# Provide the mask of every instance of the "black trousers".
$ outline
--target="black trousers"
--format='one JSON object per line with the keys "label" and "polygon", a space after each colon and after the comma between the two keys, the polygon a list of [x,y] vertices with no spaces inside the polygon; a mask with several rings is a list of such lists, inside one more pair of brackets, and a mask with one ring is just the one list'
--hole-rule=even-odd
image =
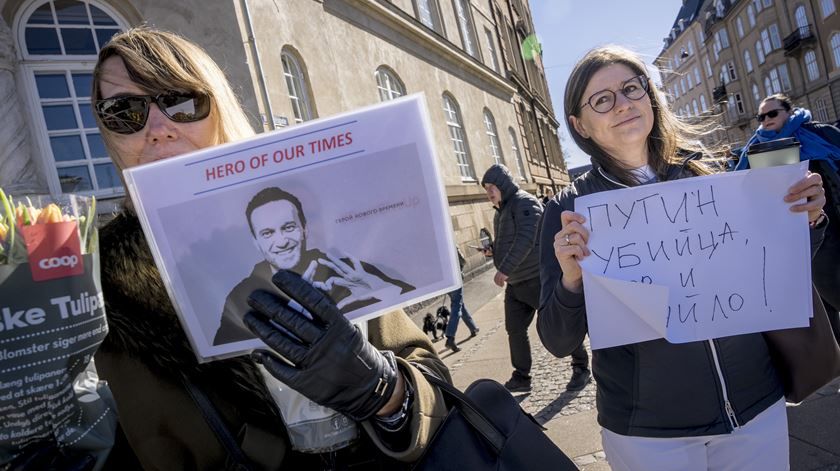
{"label": "black trousers", "polygon": [[[505,327],[508,335],[512,364],[515,374],[529,379],[532,363],[531,349],[528,334],[528,329],[533,320],[539,305],[541,281],[537,277],[514,284],[507,284],[505,295]],[[589,357],[585,347],[582,342],[579,347],[571,353],[572,365],[588,368]]]}

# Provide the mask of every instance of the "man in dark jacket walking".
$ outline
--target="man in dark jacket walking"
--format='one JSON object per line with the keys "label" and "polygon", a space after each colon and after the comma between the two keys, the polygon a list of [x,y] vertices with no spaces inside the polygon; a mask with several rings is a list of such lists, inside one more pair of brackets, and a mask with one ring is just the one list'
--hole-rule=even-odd
{"label": "man in dark jacket walking", "polygon": [[[505,387],[512,392],[527,391],[531,389],[530,369],[532,361],[528,330],[539,304],[540,294],[538,237],[543,209],[541,204],[535,197],[520,189],[505,166],[497,164],[486,170],[481,182],[486,191],[488,198],[496,210],[494,221],[495,240],[491,248],[483,250],[486,256],[492,256],[497,271],[493,281],[500,287],[505,287],[505,327],[508,334],[512,363],[514,370],[511,378],[505,383]],[[588,355],[582,343],[572,354],[573,375],[566,390],[580,390],[587,384],[591,376],[588,365]]]}

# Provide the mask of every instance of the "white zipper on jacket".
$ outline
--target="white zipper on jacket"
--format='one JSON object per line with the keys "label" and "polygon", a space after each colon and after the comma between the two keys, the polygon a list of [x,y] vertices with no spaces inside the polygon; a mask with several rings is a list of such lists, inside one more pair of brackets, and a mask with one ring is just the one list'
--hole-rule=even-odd
{"label": "white zipper on jacket", "polygon": [[[717,351],[712,339],[708,340],[712,353],[716,371],[720,380],[722,393],[724,400],[724,405],[727,416],[733,429],[736,430],[740,428],[740,424],[738,422],[728,397],[727,388],[718,359]],[[621,187],[629,188],[629,186],[614,180],[604,173],[601,167],[598,167],[599,174],[607,180]]]}
{"label": "white zipper on jacket", "polygon": [[722,371],[720,366],[716,349],[713,339],[709,339],[708,342],[710,346],[712,353],[716,370],[721,384],[721,388],[724,401],[725,410],[733,430],[741,428],[738,422],[733,409],[729,401],[726,383],[723,376]]}

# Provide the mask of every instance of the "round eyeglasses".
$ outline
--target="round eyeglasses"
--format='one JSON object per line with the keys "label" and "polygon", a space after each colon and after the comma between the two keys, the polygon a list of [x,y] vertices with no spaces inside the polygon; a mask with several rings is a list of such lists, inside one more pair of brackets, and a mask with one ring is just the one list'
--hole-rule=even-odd
{"label": "round eyeglasses", "polygon": [[[623,82],[619,88],[619,92],[629,99],[636,101],[644,97],[649,92],[649,81],[647,75],[641,74]],[[596,112],[601,113],[606,113],[610,111],[615,107],[617,95],[614,91],[608,89],[594,93],[581,107],[588,105]]]}

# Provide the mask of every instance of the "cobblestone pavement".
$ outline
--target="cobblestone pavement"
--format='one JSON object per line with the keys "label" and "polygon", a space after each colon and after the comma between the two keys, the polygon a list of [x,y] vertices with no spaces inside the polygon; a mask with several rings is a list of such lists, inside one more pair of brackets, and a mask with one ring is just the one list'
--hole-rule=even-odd
{"label": "cobblestone pavement", "polygon": [[[595,385],[594,378],[582,391],[568,392],[564,389],[572,376],[571,357],[560,359],[545,350],[536,334],[530,335],[532,351],[532,391],[528,393],[514,393],[524,410],[530,413],[542,424],[546,422],[557,415],[570,415],[595,409]],[[483,328],[476,341],[462,346],[462,352],[455,362],[449,365],[450,373],[454,376],[458,375],[458,370],[471,360],[497,332],[504,336],[504,320],[498,320],[490,329]],[[503,368],[509,368],[506,363]],[[588,338],[586,344],[589,348]]]}

